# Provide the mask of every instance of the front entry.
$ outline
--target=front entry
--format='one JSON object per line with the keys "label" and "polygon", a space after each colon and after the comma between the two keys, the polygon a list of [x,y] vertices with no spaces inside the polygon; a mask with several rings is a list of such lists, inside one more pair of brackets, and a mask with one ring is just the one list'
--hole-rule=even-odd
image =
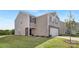
{"label": "front entry", "polygon": [[[29,35],[33,35],[33,33],[34,29],[32,28],[30,28],[29,31]],[[28,33],[28,28],[25,28],[25,34],[27,37]]]}
{"label": "front entry", "polygon": [[25,34],[27,37],[28,33],[28,28],[25,28]]}
{"label": "front entry", "polygon": [[32,35],[32,29],[30,29],[30,35]]}

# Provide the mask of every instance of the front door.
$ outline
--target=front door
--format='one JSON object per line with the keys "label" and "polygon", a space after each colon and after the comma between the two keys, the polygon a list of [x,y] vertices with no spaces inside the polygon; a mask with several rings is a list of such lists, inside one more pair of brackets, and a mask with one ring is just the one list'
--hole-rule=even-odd
{"label": "front door", "polygon": [[28,35],[28,28],[25,28],[25,35]]}
{"label": "front door", "polygon": [[30,29],[30,35],[32,35],[32,29]]}
{"label": "front door", "polygon": [[[25,35],[28,35],[28,28],[25,28]],[[34,35],[32,33],[32,29],[29,29],[29,35]]]}

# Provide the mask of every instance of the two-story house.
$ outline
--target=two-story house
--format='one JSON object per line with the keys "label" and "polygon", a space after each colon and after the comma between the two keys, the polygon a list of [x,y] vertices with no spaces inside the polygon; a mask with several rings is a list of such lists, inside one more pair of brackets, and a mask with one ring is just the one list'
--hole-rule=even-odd
{"label": "two-story house", "polygon": [[19,13],[15,21],[15,35],[28,35],[41,36],[53,36],[51,37],[59,35],[60,27],[60,22],[59,18],[55,12],[51,13],[49,13],[36,17],[32,15],[26,13],[20,12],[22,13]]}

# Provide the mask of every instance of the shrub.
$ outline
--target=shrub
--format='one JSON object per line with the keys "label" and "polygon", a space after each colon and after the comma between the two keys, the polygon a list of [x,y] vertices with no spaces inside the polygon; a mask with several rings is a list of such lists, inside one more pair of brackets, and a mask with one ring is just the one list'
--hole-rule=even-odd
{"label": "shrub", "polygon": [[79,35],[79,32],[75,33]]}
{"label": "shrub", "polygon": [[0,35],[13,35],[14,34],[14,30],[0,30]]}

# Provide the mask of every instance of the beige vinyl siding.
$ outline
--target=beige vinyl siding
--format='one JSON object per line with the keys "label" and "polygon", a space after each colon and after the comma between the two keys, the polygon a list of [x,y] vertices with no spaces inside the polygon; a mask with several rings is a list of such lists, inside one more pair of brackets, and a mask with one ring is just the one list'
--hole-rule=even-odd
{"label": "beige vinyl siding", "polygon": [[16,19],[15,22],[15,35],[25,35],[25,28],[29,26],[28,25],[29,15],[25,14],[19,14]]}
{"label": "beige vinyl siding", "polygon": [[48,25],[47,24],[48,20],[47,22],[48,18],[48,15],[46,14],[47,15],[43,15],[36,18],[36,28],[35,35],[40,36],[48,36],[48,31],[47,27]]}

